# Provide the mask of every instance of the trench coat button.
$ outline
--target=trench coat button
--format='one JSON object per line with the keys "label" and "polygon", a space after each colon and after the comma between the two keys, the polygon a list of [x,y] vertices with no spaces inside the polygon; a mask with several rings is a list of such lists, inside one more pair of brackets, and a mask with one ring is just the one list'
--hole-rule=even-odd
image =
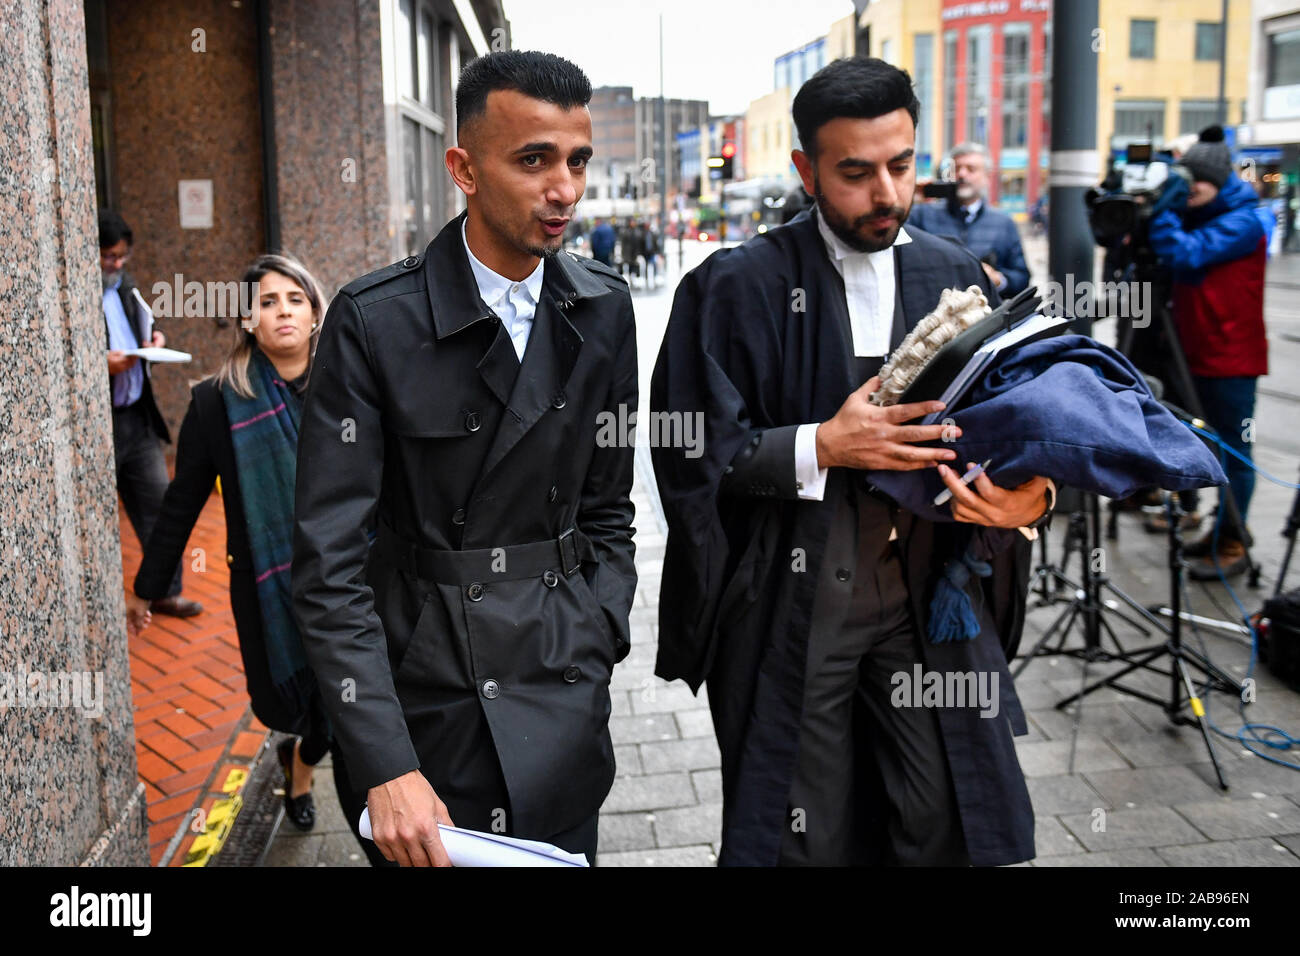
{"label": "trench coat button", "polygon": [[838,568],[835,573],[838,580],[842,582],[846,582],[850,580],[851,574],[849,570],[845,568]]}
{"label": "trench coat button", "polygon": [[226,554],[226,559],[228,566],[233,564],[234,559],[232,554]]}
{"label": "trench coat button", "polygon": [[453,514],[451,518],[452,523],[458,525],[464,525],[466,518],[466,511],[462,508],[456,510]]}
{"label": "trench coat button", "polygon": [[403,260],[402,264],[404,268],[410,269],[415,267],[419,261],[417,258],[412,256]]}
{"label": "trench coat button", "polygon": [[549,569],[543,573],[543,581],[546,587],[553,588],[557,586],[558,582],[558,576],[553,570]]}
{"label": "trench coat button", "polygon": [[555,409],[561,409],[565,407],[566,403],[566,398],[563,392],[560,392],[555,395],[552,400],[552,404]]}
{"label": "trench coat button", "polygon": [[489,700],[496,699],[500,694],[500,687],[497,681],[493,679],[488,679],[483,682],[481,689],[483,697]]}
{"label": "trench coat button", "polygon": [[558,490],[556,486],[551,486],[547,494],[547,498],[548,502],[555,502],[558,496]]}
{"label": "trench coat button", "polygon": [[467,413],[465,420],[465,427],[470,432],[474,432],[478,431],[481,425],[479,413],[472,411]]}
{"label": "trench coat button", "polygon": [[470,600],[476,602],[482,600],[484,593],[484,588],[482,584],[476,582],[471,584],[467,589],[467,595]]}
{"label": "trench coat button", "polygon": [[565,682],[572,683],[576,683],[581,675],[580,669],[575,665],[570,665],[563,671],[563,678]]}

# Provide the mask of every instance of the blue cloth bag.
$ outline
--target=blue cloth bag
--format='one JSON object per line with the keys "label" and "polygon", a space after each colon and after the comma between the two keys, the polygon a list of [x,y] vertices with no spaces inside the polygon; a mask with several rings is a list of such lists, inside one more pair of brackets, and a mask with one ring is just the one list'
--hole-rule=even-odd
{"label": "blue cloth bag", "polygon": [[[1125,497],[1140,489],[1152,487],[1179,490],[1226,484],[1226,477],[1216,457],[1199,438],[1156,399],[1139,371],[1119,352],[1083,335],[1068,334],[1037,341],[1003,352],[956,406],[942,413],[962,430],[961,438],[947,444],[957,452],[954,468],[963,473],[966,462],[991,461],[987,474],[998,487],[1013,488],[1038,474],[1058,483],[1114,498]],[[931,521],[953,521],[949,503],[936,507],[932,501],[945,487],[935,468],[916,471],[870,470],[869,481],[915,515]]]}

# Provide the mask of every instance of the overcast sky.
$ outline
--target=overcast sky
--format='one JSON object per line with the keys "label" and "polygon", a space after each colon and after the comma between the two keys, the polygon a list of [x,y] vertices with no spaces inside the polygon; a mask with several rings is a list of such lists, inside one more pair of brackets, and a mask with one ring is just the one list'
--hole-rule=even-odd
{"label": "overcast sky", "polygon": [[571,0],[560,4],[551,0],[503,0],[515,49],[539,49],[566,57],[583,68],[595,86],[630,85],[637,96],[655,96],[659,94],[658,17],[663,14],[664,44],[664,91],[666,96],[709,100],[713,114],[743,113],[751,100],[773,90],[773,58],[827,33],[832,22],[853,13],[852,0]]}

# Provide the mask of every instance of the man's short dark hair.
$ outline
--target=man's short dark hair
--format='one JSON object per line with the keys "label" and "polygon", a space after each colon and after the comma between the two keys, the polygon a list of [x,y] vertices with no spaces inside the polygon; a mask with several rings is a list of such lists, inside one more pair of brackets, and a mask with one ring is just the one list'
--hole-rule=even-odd
{"label": "man's short dark hair", "polygon": [[133,243],[133,234],[131,229],[118,213],[103,209],[99,214],[99,245],[101,249],[111,247],[124,239],[130,247]]}
{"label": "man's short dark hair", "polygon": [[583,71],[575,64],[554,54],[535,51],[504,51],[487,54],[471,61],[461,71],[456,96],[458,133],[468,123],[485,112],[488,95],[497,90],[513,90],[535,99],[554,104],[564,109],[587,105],[592,95],[591,83]]}
{"label": "man's short dark hair", "polygon": [[814,74],[799,90],[793,101],[793,117],[803,151],[811,156],[816,154],[816,133],[822,126],[836,118],[873,118],[890,113],[900,108],[906,109],[916,127],[920,105],[907,72],[877,58],[852,57],[835,60]]}

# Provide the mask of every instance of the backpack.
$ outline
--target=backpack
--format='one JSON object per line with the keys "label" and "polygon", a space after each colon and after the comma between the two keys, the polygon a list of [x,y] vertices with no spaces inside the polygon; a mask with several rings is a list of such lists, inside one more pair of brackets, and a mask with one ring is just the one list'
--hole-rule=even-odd
{"label": "backpack", "polygon": [[1300,692],[1300,589],[1295,589],[1269,598],[1264,604],[1259,616],[1264,620],[1259,628],[1260,640],[1260,658],[1274,675],[1294,690]]}

